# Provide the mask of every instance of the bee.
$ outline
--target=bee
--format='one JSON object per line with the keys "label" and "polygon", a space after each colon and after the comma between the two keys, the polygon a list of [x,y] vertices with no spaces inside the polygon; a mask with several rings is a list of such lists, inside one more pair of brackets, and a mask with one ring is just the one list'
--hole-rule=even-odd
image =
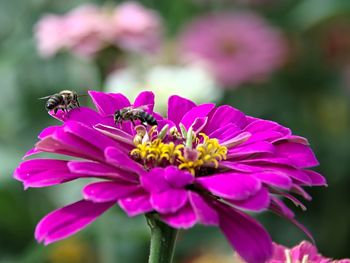
{"label": "bee", "polygon": [[56,114],[58,110],[66,111],[67,112],[71,109],[80,107],[78,100],[78,94],[74,91],[66,90],[64,90],[60,92],[52,95],[41,98],[39,99],[48,99],[45,105],[45,106],[48,111],[53,110],[55,114]]}
{"label": "bee", "polygon": [[114,115],[114,120],[115,124],[119,124],[118,123],[122,124],[123,121],[131,121],[134,126],[135,126],[135,122],[133,121],[140,120],[143,125],[146,126],[147,124],[153,126],[158,124],[155,118],[150,114],[145,111],[145,107],[140,107],[134,108],[133,106],[129,106],[116,111]]}

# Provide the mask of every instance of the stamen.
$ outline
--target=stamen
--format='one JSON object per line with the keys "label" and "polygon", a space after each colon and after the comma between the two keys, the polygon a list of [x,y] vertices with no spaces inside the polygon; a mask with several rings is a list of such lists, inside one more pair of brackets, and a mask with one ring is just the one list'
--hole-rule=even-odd
{"label": "stamen", "polygon": [[[227,147],[221,145],[217,139],[211,139],[203,133],[200,133],[197,137],[191,128],[185,133],[187,134],[186,141],[180,140],[180,144],[176,144],[179,140],[165,142],[170,139],[174,139],[173,134],[169,133],[168,138],[167,136],[168,126],[159,133],[158,137],[152,137],[147,133],[145,134],[141,133],[136,135],[134,139],[135,145],[136,147],[130,153],[133,158],[138,161],[142,161],[146,168],[157,166],[172,165],[176,165],[179,169],[188,170],[194,177],[201,167],[219,167],[219,161],[226,159],[227,155]],[[151,129],[149,133],[155,134],[157,130]],[[139,138],[143,135],[141,142]]]}

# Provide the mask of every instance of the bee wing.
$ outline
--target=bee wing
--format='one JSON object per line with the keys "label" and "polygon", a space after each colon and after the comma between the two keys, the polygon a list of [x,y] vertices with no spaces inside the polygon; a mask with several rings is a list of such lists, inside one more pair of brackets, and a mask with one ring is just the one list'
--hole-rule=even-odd
{"label": "bee wing", "polygon": [[150,104],[144,104],[146,105],[142,105],[135,108],[133,109],[137,109],[145,111],[151,110],[150,109],[152,105]]}
{"label": "bee wing", "polygon": [[51,95],[47,96],[38,98],[40,100],[48,99],[53,95]]}

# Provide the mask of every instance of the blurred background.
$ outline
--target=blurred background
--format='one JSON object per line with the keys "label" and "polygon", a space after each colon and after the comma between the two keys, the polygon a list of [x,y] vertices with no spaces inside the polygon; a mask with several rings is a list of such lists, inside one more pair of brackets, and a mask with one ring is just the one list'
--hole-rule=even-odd
{"label": "blurred background", "polygon": [[[164,112],[167,98],[170,94],[178,94],[200,103],[210,101],[220,104],[229,104],[253,116],[274,120],[292,129],[294,133],[308,138],[321,164],[317,170],[327,177],[329,187],[309,190],[314,200],[306,204],[308,208],[307,212],[297,211],[297,218],[311,230],[322,255],[334,258],[349,258],[350,230],[350,101],[350,0],[178,0],[174,1],[146,0],[136,2],[67,0],[0,0],[0,232],[0,262],[37,263],[90,263],[147,262],[149,234],[144,218],[140,217],[130,219],[116,207],[105,214],[89,227],[73,237],[46,247],[35,242],[33,234],[36,223],[48,212],[79,199],[82,182],[76,182],[45,189],[30,189],[24,192],[22,184],[12,179],[12,173],[26,151],[32,147],[40,130],[58,122],[48,115],[40,98],[65,89],[76,90],[80,95],[91,89],[125,93],[131,99],[142,89],[152,89],[157,95],[158,111]],[[233,252],[217,229],[198,226],[188,231],[180,233],[175,261],[188,263],[233,262]],[[276,242],[292,247],[306,238],[302,232],[283,219],[269,213],[258,215]],[[81,97],[81,104],[92,105],[87,97]]]}

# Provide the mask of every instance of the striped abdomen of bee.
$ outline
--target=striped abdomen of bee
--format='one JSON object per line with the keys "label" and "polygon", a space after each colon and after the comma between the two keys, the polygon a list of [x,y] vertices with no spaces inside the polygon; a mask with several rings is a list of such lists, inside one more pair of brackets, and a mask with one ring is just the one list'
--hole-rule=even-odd
{"label": "striped abdomen of bee", "polygon": [[144,111],[140,111],[138,114],[138,117],[140,121],[144,124],[147,124],[153,126],[158,124],[155,118],[150,114]]}

